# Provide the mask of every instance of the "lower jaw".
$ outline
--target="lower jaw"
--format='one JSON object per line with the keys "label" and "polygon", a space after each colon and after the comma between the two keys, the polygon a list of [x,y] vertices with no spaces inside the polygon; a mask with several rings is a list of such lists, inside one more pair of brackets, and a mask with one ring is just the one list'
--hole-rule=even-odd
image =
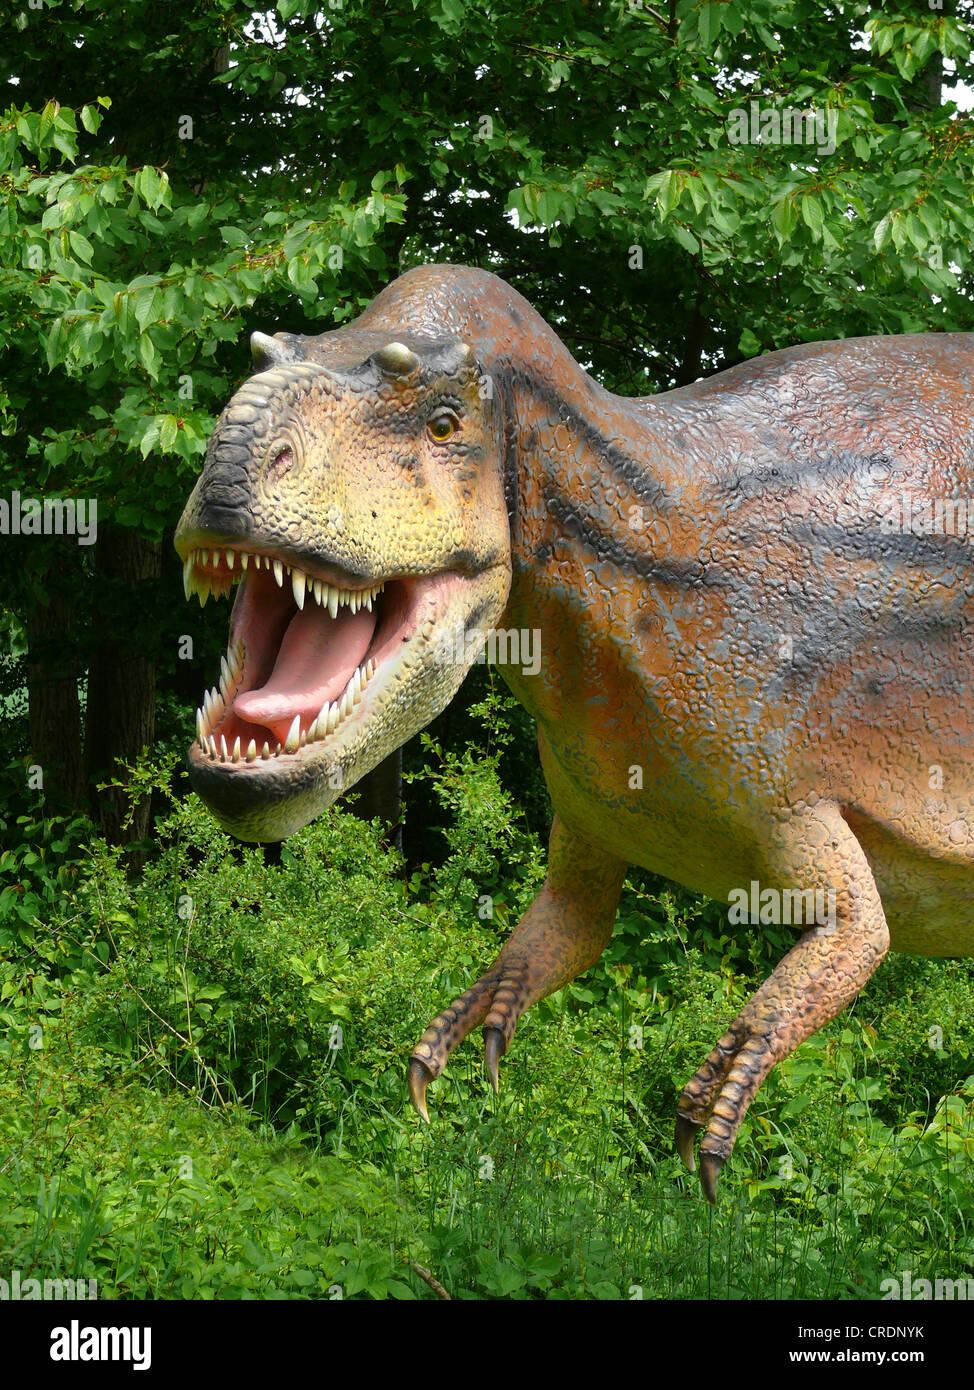
{"label": "lower jaw", "polygon": [[451,572],[408,581],[415,589],[408,631],[376,629],[376,665],[359,700],[333,729],[292,751],[247,759],[242,739],[239,758],[233,761],[233,743],[226,743],[226,758],[218,742],[216,755],[194,743],[189,753],[190,782],[227,832],[246,842],[274,842],[289,836],[325,810],[389,754],[429,723],[452,699],[472,661],[458,653],[445,662],[438,650],[439,643],[453,638],[456,629],[489,628],[498,621],[507,598],[510,571],[496,567],[470,577]]}
{"label": "lower jaw", "polygon": [[[247,608],[233,610],[230,645],[222,663],[222,681],[206,694],[196,715],[197,740],[190,750],[190,759],[260,779],[276,759],[303,759],[338,752],[352,726],[359,726],[381,694],[381,688],[414,645],[430,638],[443,606],[441,591],[463,583],[459,575],[442,574],[425,580],[390,580],[383,591],[383,606],[363,657],[345,678],[347,685],[321,704],[296,694],[287,712],[258,723],[235,707],[243,695],[260,694],[276,660],[274,650],[261,652],[246,636],[253,628],[253,611],[247,629]],[[294,608],[283,624],[285,628],[298,611]],[[328,666],[321,670],[327,686]]]}
{"label": "lower jaw", "polygon": [[378,619],[370,645],[343,692],[314,711],[286,718],[287,734],[280,724],[277,736],[268,727],[250,723],[232,708],[235,700],[255,684],[246,675],[251,663],[239,633],[243,627],[235,607],[231,625],[231,637],[220,684],[207,693],[197,714],[197,738],[190,750],[190,766],[238,783],[244,780],[274,784],[276,764],[328,767],[338,761],[349,743],[383,704],[391,683],[402,680],[403,663],[422,664],[416,647],[434,648],[438,629],[442,634],[471,616],[482,577],[469,578],[446,571],[430,577],[388,580],[383,592],[384,608]]}

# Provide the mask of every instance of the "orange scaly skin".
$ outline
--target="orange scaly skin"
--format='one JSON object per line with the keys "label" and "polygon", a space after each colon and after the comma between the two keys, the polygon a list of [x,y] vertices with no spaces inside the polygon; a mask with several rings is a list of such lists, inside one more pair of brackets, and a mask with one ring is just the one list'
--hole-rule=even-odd
{"label": "orange scaly skin", "polygon": [[[974,497],[974,335],[914,335],[813,344],[774,353],[679,390],[636,401],[616,397],[591,380],[528,303],[492,274],[462,267],[421,266],[392,283],[352,325],[313,339],[281,335],[261,346],[279,359],[234,397],[259,418],[234,427],[234,401],[216,427],[205,469],[176,536],[184,560],[207,544],[263,551],[354,587],[403,575],[463,574],[428,601],[425,641],[411,638],[402,672],[390,657],[356,716],[308,748],[246,765],[194,748],[190,764],[197,786],[226,825],[247,839],[277,839],[309,820],[451,699],[475,653],[446,670],[433,651],[455,624],[539,633],[541,661],[536,675],[509,659],[500,670],[538,724],[541,760],[555,810],[546,883],[490,970],[427,1028],[410,1061],[410,1089],[418,1110],[456,1043],[482,1023],[492,1079],[522,1011],[596,962],[610,935],[627,864],[637,864],[724,902],[749,889],[819,892],[831,910],[807,929],[720,1040],[680,1098],[676,1145],[690,1168],[699,1130],[702,1186],[710,1201],[746,1110],[768,1070],[852,1000],[889,950],[940,956],[974,955],[974,769],[970,693],[974,668],[974,555],[964,535],[891,529],[891,504]],[[441,442],[429,422],[448,397],[457,411],[457,428]],[[340,533],[325,520],[336,497],[350,513]],[[296,453],[295,469],[274,465],[283,438]],[[210,580],[228,578],[211,560]]]}

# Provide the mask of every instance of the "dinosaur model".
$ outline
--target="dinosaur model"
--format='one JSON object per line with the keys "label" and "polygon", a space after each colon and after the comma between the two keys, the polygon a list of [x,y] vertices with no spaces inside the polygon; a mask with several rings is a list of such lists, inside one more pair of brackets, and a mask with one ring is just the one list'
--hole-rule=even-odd
{"label": "dinosaur model", "polygon": [[409,1060],[409,1092],[424,1119],[426,1090],[460,1040],[482,1023],[491,1082],[523,1011],[594,964],[609,939],[627,866],[635,863],[717,900],[758,905],[736,920],[775,921],[775,903],[791,902],[802,934],[706,1058],[679,1098],[676,1145],[691,1172],[700,1130],[700,1181],[710,1201],[748,1105],[771,1067],[853,1000],[889,950],[933,956],[974,955],[974,721],[974,511],[966,525],[974,458],[974,334],[905,335],[813,343],[771,353],[682,388],[638,400],[600,388],[527,301],[496,276],[475,268],[426,264],[395,279],[352,324],[315,336],[253,334],[256,369],[220,415],[175,539],[188,593],[224,595],[239,581],[221,682],[204,699],[189,760],[193,784],[221,823],[241,840],[278,841],[309,821],[447,706],[488,633],[538,634],[537,670],[518,664],[510,644],[497,660],[508,685],[537,721],[540,756],[555,811],[546,882],[489,970],[427,1028]]}

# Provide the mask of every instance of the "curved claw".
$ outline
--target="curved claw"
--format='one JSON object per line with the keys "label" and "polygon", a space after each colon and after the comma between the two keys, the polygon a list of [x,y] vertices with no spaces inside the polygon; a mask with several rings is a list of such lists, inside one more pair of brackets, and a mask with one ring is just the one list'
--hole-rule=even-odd
{"label": "curved claw", "polygon": [[725,1161],[724,1157],[711,1153],[702,1153],[700,1161],[700,1180],[702,1189],[707,1201],[716,1206],[716,1188],[719,1175]]}
{"label": "curved claw", "polygon": [[420,1059],[413,1057],[410,1061],[407,1075],[408,1087],[411,1101],[417,1113],[424,1122],[429,1123],[429,1116],[426,1104],[426,1093],[428,1085],[433,1079],[431,1071]]}
{"label": "curved claw", "polygon": [[498,1066],[499,1060],[507,1050],[507,1045],[502,1031],[496,1028],[484,1028],[485,1050],[485,1064],[495,1094],[499,1092],[499,1085]]}
{"label": "curved claw", "polygon": [[677,1151],[683,1163],[690,1173],[696,1172],[696,1165],[694,1153],[695,1142],[701,1127],[698,1123],[691,1120],[682,1114],[678,1114],[675,1127],[674,1142]]}

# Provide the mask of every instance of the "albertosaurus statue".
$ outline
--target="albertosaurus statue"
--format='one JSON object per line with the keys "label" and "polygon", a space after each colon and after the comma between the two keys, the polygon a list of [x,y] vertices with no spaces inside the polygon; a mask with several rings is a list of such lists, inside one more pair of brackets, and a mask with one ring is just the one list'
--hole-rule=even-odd
{"label": "albertosaurus statue", "polygon": [[609,939],[627,866],[634,863],[720,901],[758,894],[765,923],[777,900],[797,908],[803,934],[716,1044],[679,1099],[676,1145],[691,1171],[699,1129],[701,1185],[710,1201],[746,1110],[768,1070],[852,1000],[889,950],[936,956],[974,955],[972,688],[974,681],[974,488],[974,334],[924,334],[820,342],[771,353],[686,387],[641,399],[618,398],[592,380],[526,300],[490,272],[426,264],[399,277],[351,324],[315,337],[253,334],[256,369],[220,415],[176,536],[188,593],[225,595],[238,582],[221,682],[204,699],[189,760],[193,784],[221,823],[239,839],[274,842],[303,826],[447,706],[489,632],[539,634],[541,660],[529,669],[506,640],[497,661],[510,688],[537,721],[540,755],[555,812],[545,884],[489,970],[427,1028],[409,1060],[410,1094],[425,1119],[425,1090],[461,1039],[482,1023],[491,1081],[523,1011],[594,964]]}

